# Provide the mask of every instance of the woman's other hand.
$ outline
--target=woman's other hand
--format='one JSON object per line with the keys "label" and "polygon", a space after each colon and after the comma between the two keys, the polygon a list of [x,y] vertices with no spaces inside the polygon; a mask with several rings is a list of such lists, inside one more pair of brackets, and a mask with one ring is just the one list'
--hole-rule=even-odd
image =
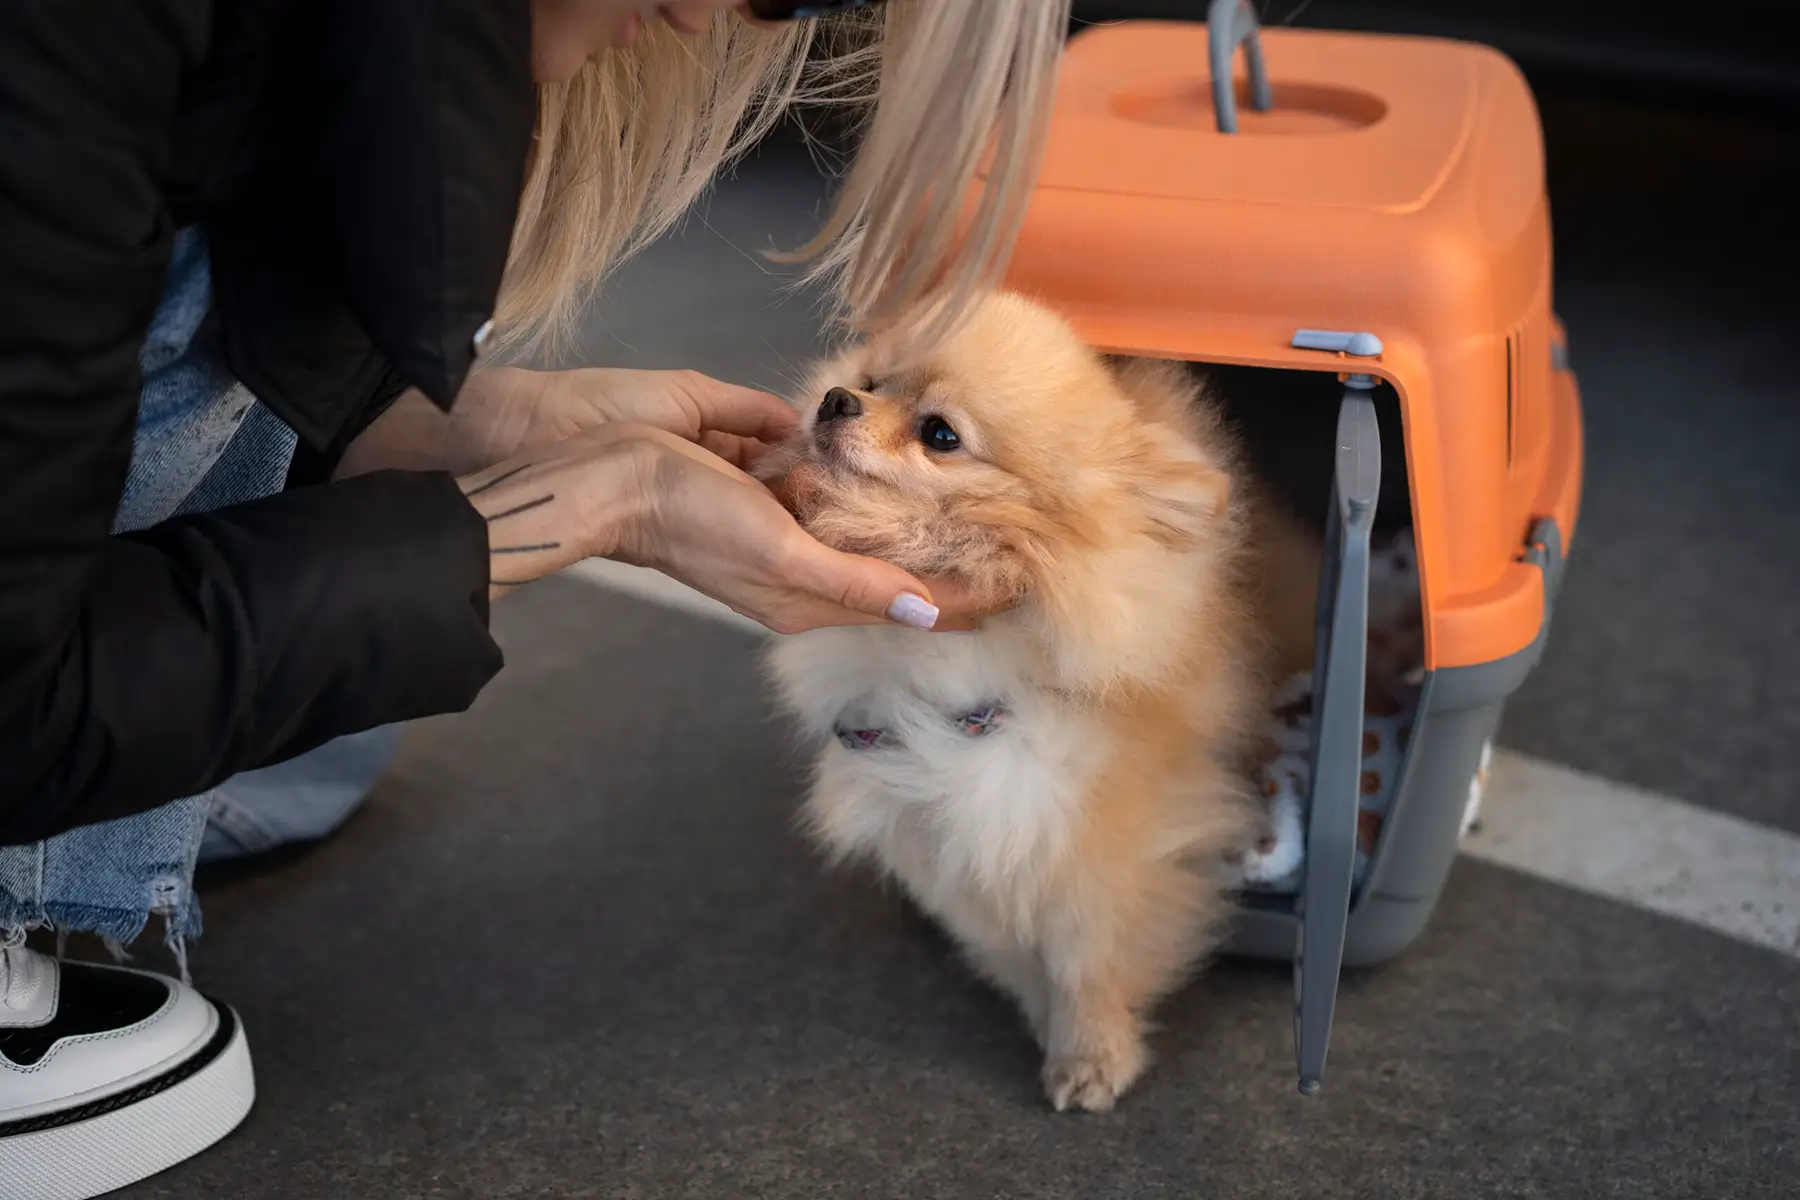
{"label": "woman's other hand", "polygon": [[765,447],[788,436],[798,423],[795,412],[776,396],[685,370],[583,369],[551,372],[494,367],[471,375],[450,414],[443,413],[421,394],[409,390],[351,444],[338,467],[339,478],[381,468],[448,470],[462,476],[579,435],[612,424],[646,425],[709,448],[741,466],[750,466]]}

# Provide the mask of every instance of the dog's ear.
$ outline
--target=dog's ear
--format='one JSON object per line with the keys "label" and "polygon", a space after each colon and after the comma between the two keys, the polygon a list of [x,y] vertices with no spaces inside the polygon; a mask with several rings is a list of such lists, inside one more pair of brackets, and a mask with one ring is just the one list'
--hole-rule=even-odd
{"label": "dog's ear", "polygon": [[1106,354],[1101,360],[1115,384],[1146,420],[1180,423],[1190,418],[1193,407],[1206,390],[1205,377],[1189,364],[1176,361]]}
{"label": "dog's ear", "polygon": [[1190,548],[1225,514],[1231,498],[1230,476],[1201,450],[1200,430],[1208,423],[1208,410],[1202,407],[1207,379],[1185,362],[1109,355],[1103,360],[1117,387],[1132,403],[1140,419],[1143,439],[1136,471],[1143,477],[1133,480],[1146,503],[1152,536],[1174,549]]}
{"label": "dog's ear", "polygon": [[1232,485],[1229,475],[1180,434],[1163,426],[1148,426],[1143,430],[1150,444],[1137,478],[1132,481],[1144,503],[1149,535],[1165,546],[1177,550],[1192,549],[1206,539],[1214,526],[1225,516],[1231,500]]}

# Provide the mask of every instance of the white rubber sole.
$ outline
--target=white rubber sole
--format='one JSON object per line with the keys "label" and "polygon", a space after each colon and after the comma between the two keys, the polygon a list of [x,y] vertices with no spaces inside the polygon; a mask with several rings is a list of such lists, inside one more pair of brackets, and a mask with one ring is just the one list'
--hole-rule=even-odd
{"label": "white rubber sole", "polygon": [[[221,1015],[220,1045],[210,1044],[196,1055],[207,1059],[199,1068],[178,1066],[168,1074],[184,1076],[177,1082],[159,1088],[154,1080],[114,1099],[86,1106],[94,1115],[0,1137],[0,1200],[88,1200],[156,1174],[205,1150],[236,1128],[254,1105],[254,1073],[242,1024],[227,1006],[216,1005]],[[150,1093],[118,1103],[141,1091]]]}

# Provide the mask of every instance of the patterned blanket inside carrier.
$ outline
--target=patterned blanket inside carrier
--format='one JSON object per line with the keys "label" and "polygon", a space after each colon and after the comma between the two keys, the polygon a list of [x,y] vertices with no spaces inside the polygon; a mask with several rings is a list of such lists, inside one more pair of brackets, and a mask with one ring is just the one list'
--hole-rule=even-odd
{"label": "patterned blanket inside carrier", "polygon": [[[1408,530],[1379,547],[1372,554],[1369,597],[1370,683],[1366,690],[1355,880],[1362,881],[1391,807],[1419,703],[1423,676],[1423,642],[1418,582],[1411,535]],[[1266,829],[1235,865],[1245,890],[1281,894],[1297,894],[1304,878],[1305,820],[1310,793],[1309,745],[1313,692],[1311,675],[1295,675],[1280,688],[1267,726],[1260,784],[1267,811]],[[1470,782],[1462,828],[1465,835],[1475,822],[1486,783],[1492,742],[1482,750],[1479,768]]]}

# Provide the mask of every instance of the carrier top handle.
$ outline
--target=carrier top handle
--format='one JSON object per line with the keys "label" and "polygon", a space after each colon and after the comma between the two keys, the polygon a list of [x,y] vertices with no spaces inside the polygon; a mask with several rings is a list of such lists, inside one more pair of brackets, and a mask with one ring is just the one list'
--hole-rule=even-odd
{"label": "carrier top handle", "polygon": [[[1295,1033],[1300,1092],[1308,1096],[1318,1093],[1328,1049],[1346,935],[1354,872],[1361,773],[1371,536],[1380,484],[1381,453],[1379,428],[1371,393],[1377,381],[1365,372],[1347,373],[1337,425],[1333,484],[1319,594],[1314,672],[1314,707],[1311,731],[1311,791],[1306,843],[1305,876],[1300,899],[1301,935],[1295,961]],[[1302,330],[1293,337],[1294,347],[1326,350],[1353,357],[1378,357],[1383,347],[1374,334]]]}
{"label": "carrier top handle", "polygon": [[1234,134],[1238,132],[1236,99],[1232,83],[1232,60],[1239,43],[1243,44],[1249,77],[1251,108],[1264,113],[1272,107],[1272,90],[1268,79],[1259,38],[1259,22],[1248,0],[1211,0],[1208,12],[1210,68],[1217,128],[1221,133]]}

